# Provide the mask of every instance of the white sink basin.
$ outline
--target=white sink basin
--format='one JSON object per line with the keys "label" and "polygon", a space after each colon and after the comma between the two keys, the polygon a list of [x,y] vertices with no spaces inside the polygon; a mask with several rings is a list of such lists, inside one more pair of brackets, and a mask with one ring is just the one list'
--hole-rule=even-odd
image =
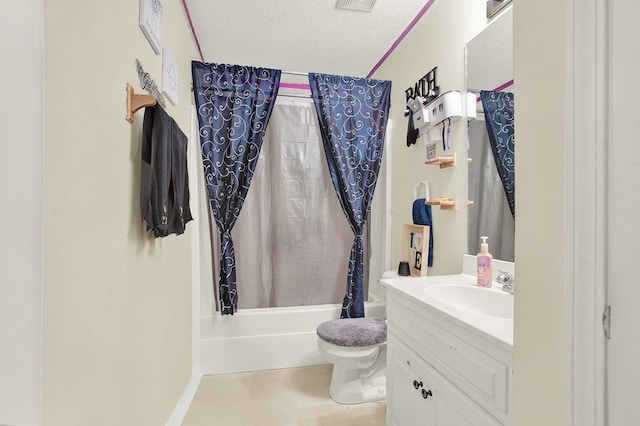
{"label": "white sink basin", "polygon": [[513,295],[496,289],[485,288],[469,285],[439,285],[425,288],[425,293],[430,297],[441,303],[448,305],[454,308],[487,316],[508,319],[513,319]]}

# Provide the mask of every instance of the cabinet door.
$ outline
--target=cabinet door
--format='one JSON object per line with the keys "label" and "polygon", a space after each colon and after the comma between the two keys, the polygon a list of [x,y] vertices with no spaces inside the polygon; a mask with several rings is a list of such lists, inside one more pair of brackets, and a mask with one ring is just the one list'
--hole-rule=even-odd
{"label": "cabinet door", "polygon": [[388,359],[387,370],[389,374],[387,384],[387,426],[497,426],[501,424],[481,408],[393,335],[389,334],[388,339]]}
{"label": "cabinet door", "polygon": [[[426,392],[430,395],[427,400],[431,405],[428,409],[435,411],[427,417],[435,417],[434,423],[425,423],[430,425],[445,426],[498,426],[502,424],[493,417],[430,366],[425,363],[425,370],[421,375],[424,379],[424,384]],[[420,422],[416,424],[426,424]]]}
{"label": "cabinet door", "polygon": [[434,425],[435,417],[429,418],[428,401],[421,398],[420,392],[423,388],[424,382],[418,373],[421,369],[419,365],[421,362],[414,353],[409,350],[399,340],[388,334],[387,355],[387,407],[386,422],[388,426]]}

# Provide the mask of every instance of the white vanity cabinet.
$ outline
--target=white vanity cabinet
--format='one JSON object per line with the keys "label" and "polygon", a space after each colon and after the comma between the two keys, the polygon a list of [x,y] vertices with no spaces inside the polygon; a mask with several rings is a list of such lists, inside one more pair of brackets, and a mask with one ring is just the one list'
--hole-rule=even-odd
{"label": "white vanity cabinet", "polygon": [[391,378],[387,400],[387,425],[399,426],[418,425],[458,426],[497,426],[502,424],[489,415],[457,388],[398,339],[395,335],[391,334],[388,338],[388,362],[387,367]]}
{"label": "white vanity cabinet", "polygon": [[487,426],[510,425],[509,395],[511,366],[511,345],[494,340],[489,336],[425,303],[414,298],[391,286],[384,285],[387,289],[387,405],[386,426]]}

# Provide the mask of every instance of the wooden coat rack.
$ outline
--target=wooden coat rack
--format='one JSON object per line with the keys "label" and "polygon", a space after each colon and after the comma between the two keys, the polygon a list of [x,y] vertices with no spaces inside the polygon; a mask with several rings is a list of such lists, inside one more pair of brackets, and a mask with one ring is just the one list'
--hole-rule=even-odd
{"label": "wooden coat rack", "polygon": [[133,124],[134,118],[134,114],[139,110],[144,107],[153,106],[157,104],[156,98],[151,95],[142,95],[134,93],[134,89],[128,82],[126,87],[127,95],[127,111],[126,120]]}

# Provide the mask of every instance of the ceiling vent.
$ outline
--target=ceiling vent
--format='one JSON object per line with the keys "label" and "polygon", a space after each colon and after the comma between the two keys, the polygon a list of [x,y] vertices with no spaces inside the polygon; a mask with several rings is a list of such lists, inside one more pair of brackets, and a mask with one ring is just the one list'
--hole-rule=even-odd
{"label": "ceiling vent", "polygon": [[367,12],[371,12],[377,0],[338,0],[336,7],[337,9],[350,10],[362,11]]}

